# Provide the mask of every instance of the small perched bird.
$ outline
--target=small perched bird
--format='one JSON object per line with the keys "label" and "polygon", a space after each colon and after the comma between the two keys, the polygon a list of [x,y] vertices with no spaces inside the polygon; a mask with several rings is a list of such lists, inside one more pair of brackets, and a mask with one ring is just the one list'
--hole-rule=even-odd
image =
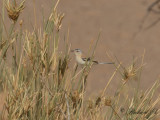
{"label": "small perched bird", "polygon": [[[82,58],[82,51],[79,49],[73,49],[75,50],[71,50],[71,52],[74,52],[76,57],[76,61],[80,64],[85,64],[86,62],[90,62],[91,60],[91,58]],[[104,62],[100,62],[92,60],[94,61],[91,61],[95,64],[114,64],[112,61],[111,63],[109,62],[110,63]]]}

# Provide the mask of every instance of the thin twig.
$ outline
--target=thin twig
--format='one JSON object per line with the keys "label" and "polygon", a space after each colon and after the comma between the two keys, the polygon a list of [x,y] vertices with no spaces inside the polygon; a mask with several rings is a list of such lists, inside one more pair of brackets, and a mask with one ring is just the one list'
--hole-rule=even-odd
{"label": "thin twig", "polygon": [[111,104],[110,108],[111,107],[115,114],[119,119],[119,120],[123,120],[121,118]]}
{"label": "thin twig", "polygon": [[69,104],[68,99],[66,93],[65,94],[66,101],[67,109],[67,115],[68,113],[67,117],[68,115],[68,120],[70,120],[70,115]]}
{"label": "thin twig", "polygon": [[109,80],[102,93],[101,97],[103,97],[104,94],[111,81],[117,72],[121,64],[119,64],[119,65],[112,75]]}
{"label": "thin twig", "polygon": [[156,11],[152,8],[160,2],[160,0],[157,0],[151,4],[148,8],[147,10],[148,12],[153,11],[151,12],[158,13],[159,15],[160,11]]}
{"label": "thin twig", "polygon": [[0,12],[1,19],[2,17],[2,21],[6,34],[9,41],[9,38],[7,30],[3,19],[1,14]]}

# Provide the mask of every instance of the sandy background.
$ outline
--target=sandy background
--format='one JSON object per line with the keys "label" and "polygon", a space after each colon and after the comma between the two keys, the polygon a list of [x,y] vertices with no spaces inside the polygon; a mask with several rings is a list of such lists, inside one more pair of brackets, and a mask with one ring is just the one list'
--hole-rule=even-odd
{"label": "sandy background", "polygon": [[[69,40],[72,45],[72,49],[77,48],[82,49],[85,54],[87,54],[89,45],[92,40],[96,41],[99,32],[101,31],[101,35],[100,40],[97,47],[96,52],[95,58],[103,62],[109,60],[105,53],[108,51],[113,55],[117,56],[118,59],[125,65],[131,64],[133,56],[140,57],[143,53],[145,48],[146,53],[145,56],[145,64],[141,80],[141,89],[146,89],[150,87],[158,77],[160,73],[160,34],[159,30],[160,26],[160,23],[157,23],[156,26],[146,29],[149,26],[160,17],[160,14],[150,14],[144,23],[143,30],[139,33],[135,39],[133,39],[133,36],[138,30],[142,20],[146,14],[147,9],[149,5],[154,1],[152,0],[61,0],[59,6],[59,11],[65,13],[65,17],[63,23],[61,34],[61,38],[67,34],[68,28],[70,32]],[[93,67],[89,76],[88,83],[87,92],[92,94],[100,92],[105,86],[110,77],[114,71],[114,66],[110,65],[99,65]],[[41,23],[43,16],[47,18],[51,9],[52,4],[52,0],[36,0],[36,12],[37,26],[42,27]],[[34,24],[34,11],[33,9],[34,5],[32,0],[26,0],[26,7],[20,17],[19,20],[23,19],[24,23],[23,29],[28,29],[32,30],[31,24]],[[111,92],[114,92],[116,87],[120,81],[119,76],[121,75],[117,75],[111,84],[110,88]],[[6,15],[5,18],[5,22],[10,24],[10,21]],[[72,61],[75,63],[74,57],[71,53]],[[129,84],[129,86],[136,84],[135,80],[134,82]],[[2,0],[0,2],[0,8],[2,8]]]}

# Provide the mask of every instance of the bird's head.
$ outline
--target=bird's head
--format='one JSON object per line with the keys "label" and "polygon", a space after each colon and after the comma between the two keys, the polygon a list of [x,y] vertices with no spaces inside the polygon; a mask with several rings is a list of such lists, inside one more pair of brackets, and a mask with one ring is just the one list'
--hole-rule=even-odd
{"label": "bird's head", "polygon": [[82,52],[80,49],[73,49],[75,50],[71,50],[71,52],[74,52],[76,56],[80,56],[81,58]]}

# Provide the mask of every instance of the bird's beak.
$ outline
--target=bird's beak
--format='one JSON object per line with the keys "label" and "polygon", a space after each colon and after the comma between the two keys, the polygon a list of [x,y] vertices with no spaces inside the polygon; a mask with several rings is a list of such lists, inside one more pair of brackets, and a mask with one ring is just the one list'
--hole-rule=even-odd
{"label": "bird's beak", "polygon": [[74,50],[71,50],[71,52],[74,52]]}

